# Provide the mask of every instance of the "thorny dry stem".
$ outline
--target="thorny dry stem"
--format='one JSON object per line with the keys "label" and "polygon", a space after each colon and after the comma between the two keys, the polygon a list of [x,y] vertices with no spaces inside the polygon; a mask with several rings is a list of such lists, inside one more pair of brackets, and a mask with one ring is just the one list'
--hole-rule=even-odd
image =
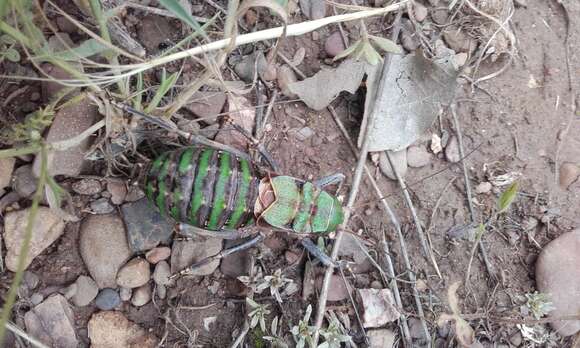
{"label": "thorny dry stem", "polygon": [[[456,105],[452,104],[450,108],[457,136],[460,157],[461,159],[462,169],[464,176],[464,180],[466,193],[466,197],[470,214],[471,222],[475,223],[477,219],[473,205],[473,199],[469,177],[466,163],[464,153],[463,139],[459,121],[456,110]],[[497,280],[495,271],[492,264],[490,262],[485,247],[482,242],[482,237],[477,242],[479,249],[487,271],[492,279]],[[469,272],[473,256],[473,252],[468,265],[466,277],[466,286],[469,279]]]}
{"label": "thorny dry stem", "polygon": [[[352,210],[357,197],[363,172],[369,151],[369,137],[365,136],[360,152],[354,176],[351,190],[347,204],[345,208],[344,220],[337,230],[338,232],[333,247],[331,255],[332,260],[336,261],[337,259],[345,229],[349,221]],[[327,267],[325,272],[316,315],[315,324],[315,330],[313,340],[315,346],[317,345],[320,333],[319,333],[324,317],[330,281],[334,271],[334,267]],[[387,74],[390,67],[392,54],[385,54],[381,75],[382,77],[378,86],[377,95],[382,94],[385,87]],[[395,25],[392,36],[393,41],[397,39],[400,29],[400,24],[401,12],[400,9],[395,20]],[[375,120],[373,109],[369,115],[366,129],[364,131],[366,136],[373,128]],[[375,103],[372,108],[377,107]]]}
{"label": "thorny dry stem", "polygon": [[432,250],[427,242],[422,226],[422,223],[417,215],[416,210],[409,194],[407,186],[404,180],[398,172],[395,165],[393,163],[392,158],[389,151],[385,151],[386,156],[388,160],[392,170],[396,177],[399,185],[403,193],[407,206],[411,212],[412,217],[414,222],[417,234],[426,257],[428,258],[435,270],[439,278],[442,279],[442,276]]}

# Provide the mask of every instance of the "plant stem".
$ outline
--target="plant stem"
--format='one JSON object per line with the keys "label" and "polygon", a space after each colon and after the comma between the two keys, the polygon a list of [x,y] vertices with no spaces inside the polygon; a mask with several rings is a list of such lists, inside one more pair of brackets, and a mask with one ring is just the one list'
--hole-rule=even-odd
{"label": "plant stem", "polygon": [[17,293],[21,283],[29,250],[32,237],[32,231],[38,210],[39,204],[43,196],[45,183],[47,178],[47,151],[45,145],[43,144],[40,149],[41,161],[41,168],[36,191],[33,197],[32,204],[28,218],[23,239],[18,258],[17,269],[2,310],[2,313],[0,319],[0,343],[5,339],[6,326],[11,315],[13,306],[16,300]]}

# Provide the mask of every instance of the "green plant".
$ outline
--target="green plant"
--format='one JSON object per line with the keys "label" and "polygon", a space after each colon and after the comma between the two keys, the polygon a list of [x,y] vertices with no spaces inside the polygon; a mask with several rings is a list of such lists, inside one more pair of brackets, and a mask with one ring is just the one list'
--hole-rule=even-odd
{"label": "green plant", "polygon": [[308,325],[312,311],[312,306],[309,304],[306,310],[306,312],[302,320],[300,320],[298,325],[292,327],[291,332],[293,336],[296,343],[296,348],[303,348],[307,343],[309,348],[314,345],[313,336],[316,327]]}
{"label": "green plant", "polygon": [[0,38],[0,62],[6,59],[12,62],[16,62],[20,61],[20,56],[19,52],[15,48],[16,40],[8,35],[2,35]]}
{"label": "green plant", "polygon": [[361,38],[343,51],[335,56],[333,60],[341,59],[350,56],[357,60],[364,58],[369,64],[374,65],[382,61],[382,57],[376,50],[381,50],[385,52],[397,54],[401,54],[402,52],[401,48],[395,43],[388,39],[376,36],[366,34],[366,35],[363,34]]}
{"label": "green plant", "polygon": [[278,322],[279,319],[277,315],[272,321],[270,333],[272,335],[268,336],[264,336],[263,339],[268,341],[271,342],[272,347],[275,348],[288,348],[288,346],[285,341],[280,330],[279,331]]}
{"label": "green plant", "polygon": [[325,342],[321,343],[317,348],[340,348],[342,343],[351,342],[352,338],[348,335],[345,335],[342,333],[341,326],[336,317],[334,317],[329,324],[328,328],[324,329],[321,329],[320,334],[325,338]]}
{"label": "green plant", "polygon": [[252,298],[246,297],[246,303],[253,309],[247,314],[251,318],[250,323],[250,327],[255,328],[259,323],[261,328],[262,332],[266,332],[266,326],[265,322],[266,316],[271,312],[266,308],[268,308],[268,304],[260,304],[251,299]]}
{"label": "green plant", "polygon": [[526,306],[531,312],[533,316],[537,319],[539,319],[550,312],[550,311],[554,309],[553,305],[549,298],[549,295],[535,291],[534,293],[526,293],[525,296],[527,300]]}
{"label": "green plant", "polygon": [[270,292],[272,296],[274,296],[279,303],[282,303],[282,300],[280,292],[286,284],[293,282],[292,280],[283,276],[281,269],[277,269],[274,274],[269,276],[265,276],[262,283],[257,286],[256,290],[257,294],[263,292],[265,289],[270,288]]}

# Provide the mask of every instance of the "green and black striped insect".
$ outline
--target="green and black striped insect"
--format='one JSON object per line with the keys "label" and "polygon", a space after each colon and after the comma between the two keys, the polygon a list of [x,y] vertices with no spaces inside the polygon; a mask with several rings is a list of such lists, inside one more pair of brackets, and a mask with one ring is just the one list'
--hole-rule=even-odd
{"label": "green and black striped insect", "polygon": [[[248,236],[242,228],[254,223],[261,226],[303,237],[334,231],[343,221],[344,211],[337,197],[324,190],[325,186],[340,182],[344,179],[344,175],[336,174],[311,182],[301,180],[297,178],[260,171],[256,164],[250,160],[247,154],[204,139],[192,139],[201,144],[166,152],[159,156],[146,167],[141,183],[149,200],[163,215],[172,219],[179,223],[179,230],[186,235],[193,233],[228,239],[238,238]],[[181,272],[185,274],[191,269],[259,242],[263,237],[259,235],[248,242],[227,250],[216,256],[202,261]],[[303,238],[302,243],[308,250],[324,262],[329,262],[329,258],[325,255],[307,238]],[[272,168],[276,171],[276,166],[270,156],[260,151]],[[125,106],[125,110],[149,119],[151,117]],[[154,119],[150,121],[165,128],[169,127]]]}

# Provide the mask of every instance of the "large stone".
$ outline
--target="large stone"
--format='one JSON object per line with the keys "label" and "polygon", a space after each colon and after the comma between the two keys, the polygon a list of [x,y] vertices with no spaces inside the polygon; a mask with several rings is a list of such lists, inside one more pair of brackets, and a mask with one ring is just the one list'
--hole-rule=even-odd
{"label": "large stone", "polygon": [[15,158],[9,157],[11,158],[0,158],[0,190],[1,190],[8,186],[10,184],[13,168],[14,170]]}
{"label": "large stone", "polygon": [[[49,143],[70,139],[80,134],[94,124],[99,115],[97,106],[92,104],[91,100],[84,95],[82,95],[70,101],[57,112],[45,140]],[[84,156],[86,151],[88,151],[91,141],[91,137],[87,137],[78,144],[62,151],[52,151],[49,153],[47,166],[48,172],[51,176],[59,175],[76,176],[80,174],[85,166]],[[40,156],[36,156],[33,166],[33,172],[38,177],[40,172],[41,160]]]}
{"label": "large stone", "polygon": [[150,278],[151,274],[150,267],[149,263],[145,259],[138,257],[131,260],[126,264],[118,271],[117,278],[117,283],[120,287],[131,288],[136,288],[141,286],[147,283]]}
{"label": "large stone", "polygon": [[115,214],[109,215],[94,215],[87,218],[83,223],[80,230],[80,252],[86,266],[99,288],[115,288],[117,272],[120,268],[131,257],[131,252],[128,246],[122,220]]}
{"label": "large stone", "polygon": [[222,111],[226,101],[226,95],[222,92],[200,92],[195,93],[190,100],[189,104],[184,107],[198,117],[209,123],[213,123],[216,122],[217,117]]}
{"label": "large stone", "polygon": [[69,304],[62,295],[58,294],[48,298],[43,302],[37,305],[31,310],[25,314],[24,319],[26,326],[27,332],[50,347],[75,348],[79,346],[75,331],[74,314]]}
{"label": "large stone", "polygon": [[168,244],[171,240],[173,229],[172,224],[165,218],[144,198],[139,201],[122,205],[121,209],[124,221],[127,228],[127,238],[130,249],[134,252],[140,252],[152,249],[160,244]]}
{"label": "large stone", "polygon": [[121,312],[113,311],[104,311],[93,314],[88,323],[88,335],[91,342],[91,348],[152,348],[157,347],[158,339],[154,336],[133,322],[129,321]]}
{"label": "large stone", "polygon": [[[554,308],[547,316],[554,318],[577,315],[580,313],[580,229],[576,230],[562,235],[545,246],[539,256],[536,263],[536,275],[537,289],[542,293],[549,295],[551,301]],[[573,335],[580,331],[580,320],[568,320],[564,321],[555,321],[550,324],[560,335],[567,336]]]}
{"label": "large stone", "polygon": [[[32,234],[28,253],[25,262],[25,269],[29,266],[33,259],[62,235],[65,225],[63,219],[55,214],[48,207],[39,207],[32,228]],[[8,269],[13,272],[16,271],[21,248],[24,237],[28,219],[30,212],[30,207],[28,209],[7,213],[5,217],[4,238],[7,250],[5,262]]]}
{"label": "large stone", "polygon": [[[220,252],[222,248],[222,240],[218,238],[214,238],[199,236],[193,236],[192,240],[184,241],[175,241],[172,246],[171,265],[171,272],[174,273],[178,272],[187,267],[206,258],[214,255]],[[219,265],[220,260],[218,259],[200,267],[190,274],[194,276],[204,276],[213,273]]]}

